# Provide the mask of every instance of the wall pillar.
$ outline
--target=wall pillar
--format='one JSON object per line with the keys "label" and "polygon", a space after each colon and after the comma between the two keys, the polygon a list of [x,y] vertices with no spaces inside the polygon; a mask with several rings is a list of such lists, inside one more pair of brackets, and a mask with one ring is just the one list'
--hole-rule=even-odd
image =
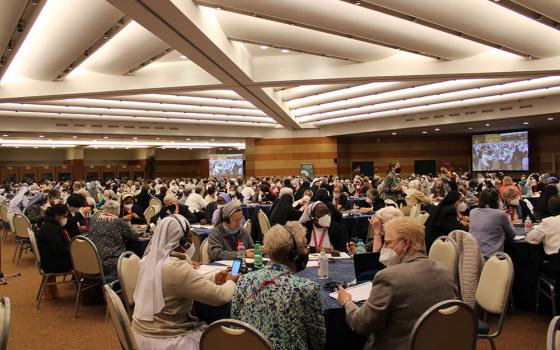
{"label": "wall pillar", "polygon": [[80,180],[85,178],[84,153],[83,147],[75,147],[71,148],[65,150],[65,162],[70,170],[72,171],[72,175],[74,180]]}

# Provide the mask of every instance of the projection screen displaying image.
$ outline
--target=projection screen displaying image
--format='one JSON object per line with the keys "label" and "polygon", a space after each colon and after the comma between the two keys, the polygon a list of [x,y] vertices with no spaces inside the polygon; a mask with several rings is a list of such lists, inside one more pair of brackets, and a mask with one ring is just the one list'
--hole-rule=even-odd
{"label": "projection screen displaying image", "polygon": [[212,176],[243,177],[243,154],[224,154],[222,155],[211,155],[209,161],[209,175]]}
{"label": "projection screen displaying image", "polygon": [[506,170],[515,171],[525,171],[529,170],[529,154],[528,131],[519,131],[521,132],[499,133],[494,134],[472,135],[472,161],[473,171],[502,171]]}

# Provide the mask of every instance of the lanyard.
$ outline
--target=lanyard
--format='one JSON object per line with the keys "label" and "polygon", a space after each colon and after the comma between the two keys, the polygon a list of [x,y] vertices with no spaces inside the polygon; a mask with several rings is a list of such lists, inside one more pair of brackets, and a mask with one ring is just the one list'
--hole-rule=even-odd
{"label": "lanyard", "polygon": [[317,245],[317,239],[316,234],[315,227],[313,227],[313,240],[316,248],[321,248],[325,237],[326,231],[326,229],[323,229],[322,235],[320,241],[319,240],[319,245]]}
{"label": "lanyard", "polygon": [[290,271],[286,271],[277,276],[272,279],[268,280],[265,280],[261,282],[260,286],[253,290],[253,291],[248,297],[245,301],[244,304],[245,305],[257,294],[265,287],[271,284],[273,284],[277,285],[276,280],[285,275],[290,274]]}
{"label": "lanyard", "polygon": [[68,241],[71,241],[71,239],[68,232],[64,227],[63,230],[64,235]]}

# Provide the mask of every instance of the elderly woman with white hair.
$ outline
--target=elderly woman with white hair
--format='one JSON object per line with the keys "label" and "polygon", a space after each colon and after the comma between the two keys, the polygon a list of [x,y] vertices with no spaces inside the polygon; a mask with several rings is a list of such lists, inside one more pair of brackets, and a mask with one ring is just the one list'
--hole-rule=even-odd
{"label": "elderly woman with white hair", "polygon": [[127,250],[126,247],[127,242],[131,242],[137,240],[137,234],[126,221],[118,217],[120,209],[119,203],[110,199],[103,205],[103,212],[97,215],[93,216],[87,236],[95,245],[99,253],[104,272],[108,279],[115,278],[117,274],[116,270],[117,266],[117,262],[120,255]]}
{"label": "elderly woman with white hair", "polygon": [[403,212],[405,215],[409,215],[412,207],[416,205],[431,205],[433,202],[433,197],[425,194],[424,192],[420,190],[422,186],[419,180],[411,180],[408,185],[408,189],[405,191],[406,195],[405,202],[406,200],[406,207],[403,208]]}
{"label": "elderly woman with white hair", "polygon": [[270,264],[255,272],[241,276],[232,300],[231,317],[251,324],[264,334],[271,343],[273,349],[323,349],[325,340],[325,328],[318,283],[300,277],[294,274],[306,268],[308,257],[305,228],[299,223],[291,221],[284,225],[274,225],[267,234],[264,242],[271,260]]}
{"label": "elderly woman with white hair", "polygon": [[190,259],[193,253],[189,223],[183,216],[175,214],[162,220],[158,226],[146,253],[140,262],[140,268],[134,295],[135,306],[132,322],[132,326],[140,350],[191,349],[198,350],[200,337],[206,327],[205,323],[191,313],[194,301],[213,306],[219,306],[229,303],[235,290],[235,281],[240,277],[232,276],[226,269],[214,274],[201,275],[193,266]]}
{"label": "elderly woman with white hair", "polygon": [[[384,234],[384,224],[389,222],[395,218],[404,216],[401,210],[391,206],[388,206],[377,211],[373,216],[369,218],[370,225],[372,226],[373,234],[373,239],[367,243],[365,247],[367,251],[371,251],[375,252],[380,251],[383,243]],[[348,245],[348,251],[353,254],[357,252],[357,248],[354,242],[350,242]]]}
{"label": "elderly woman with white hair", "polygon": [[346,314],[346,322],[353,331],[361,335],[370,337],[363,349],[371,350],[382,349],[406,349],[413,328],[418,318],[429,308],[438,302],[457,298],[457,290],[453,274],[445,265],[427,258],[424,234],[424,226],[418,221],[409,217],[398,217],[384,225],[385,233],[385,241],[381,251],[380,260],[386,267],[375,275],[370,295],[364,304],[360,307],[353,303],[349,293],[344,290],[339,290],[338,299]]}

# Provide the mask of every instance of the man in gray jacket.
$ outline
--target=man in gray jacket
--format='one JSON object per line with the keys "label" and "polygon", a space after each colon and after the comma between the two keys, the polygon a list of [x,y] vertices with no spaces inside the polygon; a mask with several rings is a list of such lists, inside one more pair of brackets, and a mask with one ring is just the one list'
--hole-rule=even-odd
{"label": "man in gray jacket", "polygon": [[450,299],[457,299],[457,288],[451,271],[445,266],[428,258],[425,251],[424,226],[419,222],[409,217],[397,217],[384,225],[385,235],[385,243],[381,251],[380,261],[388,267],[377,273],[374,279],[370,295],[363,306],[359,307],[351,301],[351,295],[343,290],[339,290],[338,299],[345,310],[347,323],[354,332],[369,337],[365,349],[406,349],[413,326],[419,317],[429,308],[439,302]]}
{"label": "man in gray jacket", "polygon": [[241,225],[243,220],[243,215],[239,200],[234,200],[226,204],[222,209],[222,223],[215,227],[212,231],[208,239],[208,250],[210,261],[225,260],[231,260],[237,257],[237,248],[240,242],[241,242],[246,250],[246,257],[253,258],[253,249],[254,244],[250,234],[244,231]]}

